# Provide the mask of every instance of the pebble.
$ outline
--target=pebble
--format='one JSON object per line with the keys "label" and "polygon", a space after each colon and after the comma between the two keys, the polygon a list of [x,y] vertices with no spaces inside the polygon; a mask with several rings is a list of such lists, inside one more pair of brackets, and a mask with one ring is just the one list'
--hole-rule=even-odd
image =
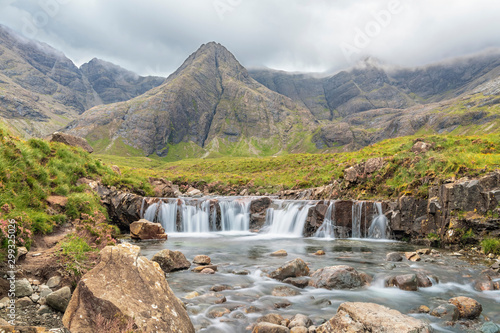
{"label": "pebble", "polygon": [[276,251],[270,254],[272,256],[286,256],[288,255],[286,251],[284,250],[280,250]]}

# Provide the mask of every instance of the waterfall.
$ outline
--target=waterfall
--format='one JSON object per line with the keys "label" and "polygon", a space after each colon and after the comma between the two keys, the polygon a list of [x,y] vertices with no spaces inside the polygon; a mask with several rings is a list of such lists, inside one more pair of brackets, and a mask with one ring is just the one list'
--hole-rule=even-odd
{"label": "waterfall", "polygon": [[247,200],[236,199],[231,201],[225,200],[219,202],[221,213],[221,227],[222,231],[248,231],[250,222],[250,210],[249,210],[251,201]]}
{"label": "waterfall", "polygon": [[177,231],[176,221],[177,221],[177,199],[172,199],[167,202],[161,202],[159,209],[158,215],[158,219],[163,227],[167,233],[172,233]]}
{"label": "waterfall", "polygon": [[336,212],[335,211],[335,201],[332,201],[328,207],[325,216],[323,223],[320,227],[316,232],[314,236],[316,237],[333,239],[335,238],[335,234],[336,224],[334,215],[332,218],[332,213]]}
{"label": "waterfall", "polygon": [[371,223],[368,233],[368,238],[381,239],[387,239],[388,220],[386,216],[383,214],[382,205],[379,201],[378,203],[374,203],[374,207],[376,214]]}
{"label": "waterfall", "polygon": [[306,222],[309,210],[312,205],[305,202],[298,201],[296,202],[280,202],[278,209],[270,208],[267,210],[266,223],[269,227],[268,233],[271,234],[287,236],[302,237],[304,228]]}
{"label": "waterfall", "polygon": [[144,214],[143,218],[151,222],[155,222],[158,207],[159,203],[154,203],[148,207],[144,213]]}
{"label": "waterfall", "polygon": [[352,238],[360,238],[362,237],[361,232],[361,221],[363,213],[363,210],[365,202],[360,201],[362,202],[355,202],[353,206],[352,207]]}
{"label": "waterfall", "polygon": [[187,200],[181,199],[181,228],[180,232],[197,233],[205,233],[210,231],[209,219],[210,215],[210,201],[206,200],[200,203],[198,200],[193,200],[194,205],[185,204]]}

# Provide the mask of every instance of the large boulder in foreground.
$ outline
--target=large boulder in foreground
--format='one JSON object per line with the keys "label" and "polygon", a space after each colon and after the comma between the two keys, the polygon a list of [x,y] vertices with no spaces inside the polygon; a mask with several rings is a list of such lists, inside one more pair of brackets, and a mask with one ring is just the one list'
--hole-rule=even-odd
{"label": "large boulder in foreground", "polygon": [[163,227],[159,223],[155,223],[148,221],[142,218],[141,220],[134,222],[130,226],[130,237],[133,239],[143,240],[160,239],[167,239],[167,235]]}
{"label": "large boulder in foreground", "polygon": [[317,288],[334,289],[349,289],[361,287],[365,284],[361,275],[352,267],[345,265],[326,267],[318,270],[313,273],[309,282],[309,286]]}
{"label": "large boulder in foreground", "polygon": [[295,277],[309,276],[309,268],[305,262],[301,258],[297,258],[293,260],[286,263],[285,264],[269,274],[269,277],[279,280],[283,280],[290,277],[294,278]]}
{"label": "large boulder in foreground", "polygon": [[390,309],[384,306],[372,303],[348,302],[340,305],[336,315],[327,322],[316,329],[317,333],[347,332],[354,333],[369,332],[376,333],[381,332],[416,333],[425,333],[432,332],[430,325],[422,321],[403,314],[395,310]]}
{"label": "large boulder in foreground", "polygon": [[167,273],[174,271],[184,270],[190,268],[191,264],[186,258],[182,252],[178,251],[173,251],[166,249],[164,249],[153,256],[151,260],[158,263],[163,271]]}
{"label": "large boulder in foreground", "polygon": [[121,244],[117,246],[108,246],[101,251],[101,262],[94,268],[82,277],[78,283],[63,318],[64,325],[73,332],[86,333],[99,332],[104,321],[109,327],[116,326],[120,331],[124,331],[127,325],[143,332],[194,333],[194,328],[182,303],[172,292],[158,263],[150,261],[143,256],[139,256],[140,248],[130,244]]}
{"label": "large boulder in foreground", "polygon": [[83,138],[64,133],[58,132],[54,132],[50,137],[49,141],[54,142],[59,142],[70,146],[77,147],[81,148],[90,153],[92,153],[93,149],[87,141]]}

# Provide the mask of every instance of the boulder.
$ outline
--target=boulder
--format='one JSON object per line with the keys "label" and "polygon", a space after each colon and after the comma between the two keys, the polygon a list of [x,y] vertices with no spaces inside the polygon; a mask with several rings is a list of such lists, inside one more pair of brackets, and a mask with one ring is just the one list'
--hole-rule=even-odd
{"label": "boulder", "polygon": [[352,267],[344,265],[326,267],[318,270],[313,273],[309,282],[309,286],[317,288],[336,289],[349,289],[356,288],[360,287],[364,285],[363,281],[359,273]]}
{"label": "boulder", "polygon": [[30,282],[25,278],[21,279],[19,279],[15,281],[15,296],[19,298],[32,295],[34,291],[33,290]]}
{"label": "boulder", "polygon": [[192,271],[196,273],[200,273],[204,270],[206,269],[210,269],[214,271],[214,272],[218,270],[217,266],[215,265],[201,265],[203,266],[198,266],[193,268]]}
{"label": "boulder", "polygon": [[166,249],[164,249],[153,256],[151,260],[158,263],[163,271],[167,273],[174,271],[184,270],[190,268],[191,264],[186,258],[182,252],[178,251],[173,251]]}
{"label": "boulder", "polygon": [[323,333],[346,332],[367,332],[380,333],[384,332],[413,333],[425,333],[432,332],[430,325],[422,321],[403,314],[395,310],[390,309],[384,306],[372,303],[348,302],[340,305],[338,309],[337,314],[324,324],[317,328],[316,333]]}
{"label": "boulder", "polygon": [[58,287],[61,281],[61,277],[56,275],[56,276],[51,277],[47,282],[46,286],[52,289]]}
{"label": "boulder", "polygon": [[407,259],[407,260],[411,261],[416,262],[421,260],[421,257],[415,252],[406,252],[405,255]]}
{"label": "boulder", "polygon": [[32,300],[28,297],[23,297],[16,300],[15,304],[17,308],[24,308],[34,304]]}
{"label": "boulder", "polygon": [[294,277],[309,276],[309,268],[305,262],[301,258],[297,258],[293,260],[286,263],[285,264],[269,274],[269,277],[279,280],[283,280],[290,277]]}
{"label": "boulder", "polygon": [[47,305],[56,310],[64,313],[70,301],[71,297],[71,290],[70,288],[66,286],[50,294],[46,297],[46,301]]}
{"label": "boulder", "polygon": [[148,221],[142,218],[141,220],[134,222],[130,225],[130,235],[132,239],[144,240],[157,239],[167,239],[167,235],[163,227],[159,223],[155,223]]}
{"label": "boulder", "polygon": [[308,286],[309,284],[309,277],[303,276],[304,277],[291,278],[287,278],[282,281],[285,283],[287,283],[295,286],[299,288],[304,288]]}
{"label": "boulder", "polygon": [[418,285],[417,276],[414,274],[404,274],[406,275],[401,275],[393,277],[394,278],[389,279],[388,283],[387,283],[389,287],[394,286],[395,286],[402,290],[411,291],[417,291],[418,289]]}
{"label": "boulder", "polygon": [[307,327],[305,328],[312,326],[313,324],[312,320],[309,317],[302,314],[297,314],[290,319],[290,323],[288,324],[288,328],[301,327]]}
{"label": "boulder", "polygon": [[423,153],[427,152],[431,149],[432,145],[428,143],[421,141],[417,141],[412,148],[412,152],[417,153]]}
{"label": "boulder", "polygon": [[290,331],[288,328],[283,326],[269,323],[265,322],[261,322],[256,325],[253,330],[252,333],[289,333]]}
{"label": "boulder", "polygon": [[300,293],[292,288],[285,286],[281,286],[274,288],[272,291],[272,296],[279,297],[286,297],[299,295]]}
{"label": "boulder", "polygon": [[482,333],[500,333],[500,326],[492,322],[486,322],[481,326],[480,331]]}
{"label": "boulder", "polygon": [[458,309],[455,305],[447,303],[449,304],[443,304],[439,306],[432,310],[431,315],[437,317],[438,317],[446,321],[455,321],[459,319],[459,311]]}
{"label": "boulder", "polygon": [[460,315],[460,319],[474,319],[478,318],[482,311],[482,305],[474,299],[467,297],[459,296],[461,297],[450,298],[449,302],[457,307]]}
{"label": "boulder", "polygon": [[202,196],[202,192],[199,190],[192,187],[191,187],[186,191],[186,195],[192,197],[198,196]]}
{"label": "boulder", "polygon": [[23,260],[25,259],[28,252],[27,248],[25,247],[17,247],[16,261]]}
{"label": "boulder", "polygon": [[290,333],[307,333],[310,331],[305,327],[301,326],[298,326],[294,327],[290,329]]}
{"label": "boulder", "polygon": [[273,313],[271,313],[258,318],[257,321],[259,323],[264,322],[273,324],[278,325],[282,325],[280,324],[286,320],[281,316],[281,315]]}
{"label": "boulder", "polygon": [[205,269],[201,270],[200,274],[215,274],[215,271],[213,269],[209,268],[203,268]]}
{"label": "boulder", "polygon": [[396,252],[391,252],[393,253],[388,253],[386,256],[386,261],[395,262],[403,261],[401,260],[403,259],[400,253]]}
{"label": "boulder", "polygon": [[83,138],[64,133],[58,132],[56,132],[51,135],[49,142],[59,142],[70,146],[77,147],[81,148],[89,153],[93,153],[93,149],[87,141]]}
{"label": "boulder", "polygon": [[429,277],[425,274],[421,272],[418,272],[416,275],[418,287],[421,288],[427,288],[432,286],[432,283]]}
{"label": "boulder", "polygon": [[210,265],[211,263],[211,259],[209,256],[205,255],[198,255],[194,257],[193,262],[194,264],[201,265]]}
{"label": "boulder", "polygon": [[194,328],[182,303],[173,293],[165,279],[165,275],[159,264],[139,255],[140,247],[125,243],[117,246],[108,246],[101,251],[101,262],[89,272],[84,275],[77,285],[63,318],[64,326],[73,332],[86,333],[97,332],[96,322],[98,317],[116,324],[117,329],[123,329],[130,324],[143,332],[188,333],[194,333]]}
{"label": "boulder", "polygon": [[274,252],[269,255],[271,256],[286,256],[288,255],[286,251],[282,249],[283,250],[279,250]]}
{"label": "boulder", "polygon": [[344,170],[344,179],[349,182],[356,182],[359,176],[357,171],[354,167],[350,167],[350,168]]}
{"label": "boulder", "polygon": [[365,163],[365,167],[364,171],[366,174],[370,174],[374,172],[379,170],[384,167],[384,159],[379,157],[380,158],[374,158],[368,159]]}

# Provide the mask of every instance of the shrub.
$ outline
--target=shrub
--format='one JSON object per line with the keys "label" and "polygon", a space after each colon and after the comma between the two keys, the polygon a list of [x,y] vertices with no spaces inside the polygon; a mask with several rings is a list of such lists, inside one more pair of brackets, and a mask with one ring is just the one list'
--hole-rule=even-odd
{"label": "shrub", "polygon": [[485,238],[481,243],[481,245],[485,254],[494,253],[492,254],[500,255],[500,239],[498,238]]}

